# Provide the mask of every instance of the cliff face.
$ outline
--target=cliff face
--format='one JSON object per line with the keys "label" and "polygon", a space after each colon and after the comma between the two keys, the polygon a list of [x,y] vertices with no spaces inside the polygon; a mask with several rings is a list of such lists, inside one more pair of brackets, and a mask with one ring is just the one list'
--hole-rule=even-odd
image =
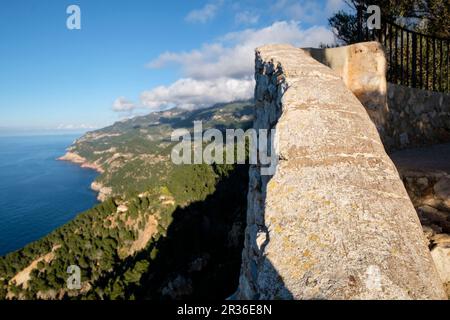
{"label": "cliff face", "polygon": [[261,166],[251,166],[250,173],[246,234],[239,288],[235,298],[249,299],[444,299],[446,296],[427,247],[417,215],[395,167],[385,151],[376,128],[365,109],[336,73],[312,58],[305,51],[286,45],[274,45],[258,48],[256,60],[256,129],[276,129],[275,148],[279,160],[274,177],[260,175]]}

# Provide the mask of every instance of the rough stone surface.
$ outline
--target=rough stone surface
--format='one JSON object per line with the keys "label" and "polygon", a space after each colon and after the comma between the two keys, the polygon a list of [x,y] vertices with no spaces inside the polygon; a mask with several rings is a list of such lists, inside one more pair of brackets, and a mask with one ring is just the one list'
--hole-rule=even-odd
{"label": "rough stone surface", "polygon": [[318,61],[328,66],[338,74],[342,79],[347,87],[360,101],[375,124],[379,131],[383,133],[386,126],[388,110],[387,95],[387,85],[386,75],[387,63],[382,45],[378,42],[367,42],[336,48],[316,49],[306,49],[307,52]]}
{"label": "rough stone surface", "polygon": [[387,148],[392,150],[446,142],[450,141],[450,95],[442,93],[410,88],[388,83],[388,104],[389,108],[386,117],[386,123],[384,130],[381,134],[384,142]]}
{"label": "rough stone surface", "polygon": [[442,144],[429,147],[404,150],[396,152],[390,156],[396,165],[403,179],[406,188],[413,203],[417,210],[434,261],[438,271],[450,298],[450,144]]}
{"label": "rough stone surface", "polygon": [[385,147],[389,150],[394,150],[450,141],[450,94],[428,91],[387,83],[386,78],[386,60],[382,46],[377,42],[367,42],[338,48],[316,49],[306,49],[308,53],[317,60],[333,69],[343,80],[346,85],[362,103],[378,130]]}
{"label": "rough stone surface", "polygon": [[385,152],[377,131],[365,109],[336,73],[307,55],[303,50],[287,45],[272,45],[257,49],[256,68],[256,113],[255,128],[276,129],[275,146],[279,160],[274,177],[262,176],[258,165],[250,168],[246,238],[239,288],[235,298],[247,299],[444,299],[446,296],[426,243],[419,220],[395,167]]}
{"label": "rough stone surface", "polygon": [[436,246],[431,252],[431,254],[435,263],[441,279],[445,284],[446,289],[448,294],[450,295],[450,247],[448,246],[445,247],[441,246]]}
{"label": "rough stone surface", "polygon": [[442,177],[434,186],[434,191],[439,198],[443,200],[445,200],[450,199],[450,177]]}

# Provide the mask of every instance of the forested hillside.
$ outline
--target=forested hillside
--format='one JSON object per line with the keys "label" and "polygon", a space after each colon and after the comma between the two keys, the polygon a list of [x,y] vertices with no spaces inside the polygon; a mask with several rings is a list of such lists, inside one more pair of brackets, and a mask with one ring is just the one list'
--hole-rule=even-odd
{"label": "forested hillside", "polygon": [[[251,126],[253,112],[251,103],[232,103],[194,111],[174,109],[120,122],[106,128],[86,134],[70,147],[66,159],[96,169],[102,173],[94,185],[100,191],[103,202],[41,239],[18,251],[0,258],[0,299],[138,299],[227,298],[237,286],[245,224],[248,171],[247,165],[174,165],[169,158],[173,144],[170,140],[171,131],[178,128],[193,129],[193,120],[202,120],[204,128],[246,128]],[[66,283],[69,276],[67,269],[72,264],[81,268],[81,289],[69,290]]]}

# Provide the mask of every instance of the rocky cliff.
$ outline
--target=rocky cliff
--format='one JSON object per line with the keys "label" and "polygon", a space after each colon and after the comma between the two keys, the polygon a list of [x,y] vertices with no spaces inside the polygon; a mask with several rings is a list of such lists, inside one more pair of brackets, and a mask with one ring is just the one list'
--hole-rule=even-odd
{"label": "rocky cliff", "polygon": [[386,153],[376,128],[365,109],[338,74],[309,56],[305,51],[286,45],[272,45],[257,49],[256,64],[256,113],[255,128],[275,129],[275,148],[279,161],[274,176],[261,176],[261,166],[251,166],[250,173],[246,234],[239,288],[234,297],[244,299],[442,299],[446,296],[430,254],[416,213],[394,165]]}

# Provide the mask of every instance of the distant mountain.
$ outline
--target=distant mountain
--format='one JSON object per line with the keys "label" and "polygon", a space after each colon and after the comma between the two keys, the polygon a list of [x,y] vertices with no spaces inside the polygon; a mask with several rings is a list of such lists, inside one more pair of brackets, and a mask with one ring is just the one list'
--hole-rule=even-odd
{"label": "distant mountain", "polygon": [[93,186],[96,191],[100,191],[99,200],[104,200],[111,195],[123,195],[144,190],[167,181],[173,168],[170,159],[170,152],[174,144],[170,140],[171,133],[176,129],[184,128],[192,131],[194,121],[202,121],[204,129],[213,128],[221,129],[234,128],[245,128],[251,126],[253,117],[253,106],[248,102],[219,104],[209,108],[190,111],[175,108],[167,111],[157,112],[116,123],[106,128],[88,133],[78,140],[68,149],[68,153],[60,159],[76,162],[86,167],[92,167],[102,173]]}
{"label": "distant mountain", "polygon": [[[170,159],[170,153],[174,143],[169,140],[172,130],[180,128],[193,129],[193,121],[202,120],[204,129],[248,128],[252,125],[253,105],[249,101],[216,105],[210,108],[191,111],[173,109],[119,122],[103,129],[87,133],[73,144],[62,158],[97,170],[101,173],[93,185],[103,203],[81,214],[77,218],[43,238],[18,251],[0,258],[0,298],[15,299],[166,299],[191,298],[222,299],[232,294],[232,290],[237,287],[245,223],[248,170],[247,165],[174,165]],[[81,269],[81,289],[67,289],[68,269],[73,264]]]}

